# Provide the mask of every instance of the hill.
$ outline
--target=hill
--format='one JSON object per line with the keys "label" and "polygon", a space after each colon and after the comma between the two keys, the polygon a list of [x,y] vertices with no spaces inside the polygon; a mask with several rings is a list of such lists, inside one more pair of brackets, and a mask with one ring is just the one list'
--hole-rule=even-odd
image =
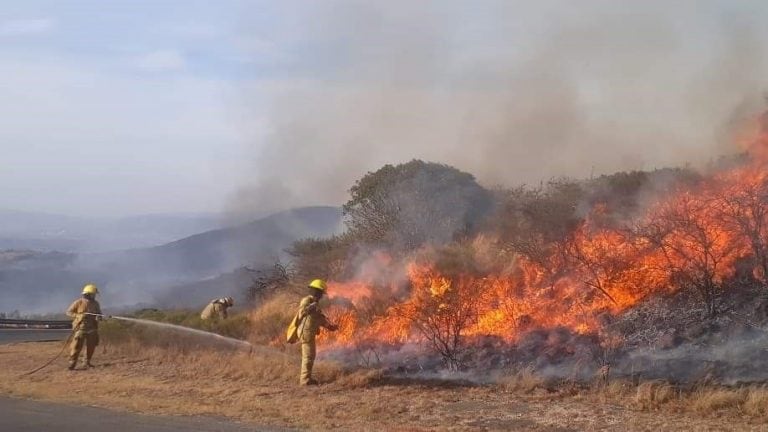
{"label": "hill", "polygon": [[281,254],[296,239],[307,237],[320,237],[332,235],[340,230],[341,210],[335,207],[306,207],[281,212],[243,225],[208,231],[155,247],[81,256],[81,261],[87,268],[102,269],[108,268],[112,275],[134,279],[143,275],[151,275],[155,278],[162,278],[182,276],[187,279],[210,277],[246,264],[269,263]]}
{"label": "hill", "polygon": [[191,235],[220,227],[219,217],[213,214],[193,214],[185,213],[140,215],[116,218],[96,217],[78,217],[56,214],[0,209],[0,249],[30,249],[42,251],[91,252],[148,247],[161,244]]}
{"label": "hill", "polygon": [[150,302],[167,291],[170,286],[210,279],[244,265],[267,265],[297,238],[331,235],[341,229],[341,209],[334,207],[305,207],[278,213],[243,225],[208,231],[177,240],[160,246],[103,253],[81,254],[61,254],[66,258],[52,259],[56,254],[37,252],[6,252],[8,258],[0,263],[0,304],[4,311],[19,310],[26,313],[62,310],[77,293],[78,286],[87,281],[93,281],[104,287],[102,298],[105,305],[116,306]]}

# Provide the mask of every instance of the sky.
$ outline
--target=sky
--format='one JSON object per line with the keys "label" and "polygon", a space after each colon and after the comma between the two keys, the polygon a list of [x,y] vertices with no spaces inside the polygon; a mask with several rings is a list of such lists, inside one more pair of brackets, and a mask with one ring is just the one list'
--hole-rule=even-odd
{"label": "sky", "polygon": [[[561,174],[579,176],[621,169],[645,169],[715,156],[722,150],[717,131],[745,104],[753,106],[767,87],[762,84],[768,10],[762,1],[615,2],[519,1],[366,2],[362,1],[60,1],[4,0],[0,5],[0,208],[80,215],[112,216],[176,212],[238,212],[252,214],[305,204],[340,204],[355,178],[386,163],[404,162],[415,157],[453,164],[472,172],[487,184],[534,182]],[[619,142],[611,157],[597,157]]]}
{"label": "sky", "polygon": [[120,215],[163,212],[220,212],[223,200],[240,179],[245,139],[240,127],[238,89],[240,81],[268,76],[280,61],[278,49],[260,35],[269,33],[268,7],[248,6],[248,21],[242,20],[243,4],[221,2],[157,1],[3,1],[0,10],[0,207],[80,215]]}

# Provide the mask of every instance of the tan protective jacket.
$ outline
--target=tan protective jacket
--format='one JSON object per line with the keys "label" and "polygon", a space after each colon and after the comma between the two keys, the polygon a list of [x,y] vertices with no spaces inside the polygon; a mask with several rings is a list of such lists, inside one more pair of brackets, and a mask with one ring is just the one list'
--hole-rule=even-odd
{"label": "tan protective jacket", "polygon": [[73,318],[72,326],[74,332],[81,331],[84,333],[90,333],[98,331],[98,324],[97,317],[93,315],[84,315],[85,312],[96,314],[102,314],[99,303],[95,300],[90,300],[84,297],[81,297],[73,302],[66,312],[66,315]]}
{"label": "tan protective jacket", "polygon": [[328,327],[329,323],[326,317],[323,315],[315,298],[310,295],[301,300],[298,313],[299,322],[298,330],[299,340],[303,343],[310,343],[314,341],[320,327]]}
{"label": "tan protective jacket", "polygon": [[227,312],[228,306],[222,302],[219,298],[210,302],[204,309],[200,315],[201,319],[206,320],[214,318],[225,319],[229,316]]}

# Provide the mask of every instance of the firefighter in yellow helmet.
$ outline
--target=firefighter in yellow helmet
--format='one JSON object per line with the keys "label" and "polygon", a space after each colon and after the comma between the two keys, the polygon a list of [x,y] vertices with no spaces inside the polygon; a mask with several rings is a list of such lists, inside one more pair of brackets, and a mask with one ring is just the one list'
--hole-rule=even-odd
{"label": "firefighter in yellow helmet", "polygon": [[86,284],[82,291],[82,297],[74,301],[68,309],[66,314],[73,319],[72,323],[73,335],[70,352],[69,363],[69,369],[73,370],[77,363],[84,344],[86,348],[86,368],[94,367],[91,362],[95,349],[99,342],[98,327],[98,323],[102,318],[102,314],[99,303],[94,299],[99,289],[93,284]]}
{"label": "firefighter in yellow helmet", "polygon": [[338,326],[330,323],[326,317],[322,313],[319,306],[319,301],[323,296],[327,288],[326,283],[320,279],[316,279],[311,281],[308,287],[310,294],[301,300],[298,313],[298,337],[301,344],[302,361],[299,385],[315,385],[318,383],[312,377],[312,371],[316,354],[316,343],[315,339],[320,327],[324,327],[331,331],[337,330]]}
{"label": "firefighter in yellow helmet", "polygon": [[205,307],[200,316],[202,320],[219,319],[226,319],[228,316],[228,309],[234,305],[234,301],[233,298],[228,296],[223,298],[214,299]]}

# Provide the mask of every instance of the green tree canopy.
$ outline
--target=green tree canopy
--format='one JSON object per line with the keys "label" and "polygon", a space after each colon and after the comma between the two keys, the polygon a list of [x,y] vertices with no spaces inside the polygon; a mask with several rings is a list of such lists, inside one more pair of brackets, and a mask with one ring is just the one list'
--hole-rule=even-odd
{"label": "green tree canopy", "polygon": [[349,232],[356,240],[408,250],[427,243],[441,244],[472,232],[493,207],[491,194],[476,182],[474,176],[447,165],[413,160],[407,163],[396,165],[386,165],[377,171],[368,173],[355,183],[350,190],[350,199],[343,207]]}

